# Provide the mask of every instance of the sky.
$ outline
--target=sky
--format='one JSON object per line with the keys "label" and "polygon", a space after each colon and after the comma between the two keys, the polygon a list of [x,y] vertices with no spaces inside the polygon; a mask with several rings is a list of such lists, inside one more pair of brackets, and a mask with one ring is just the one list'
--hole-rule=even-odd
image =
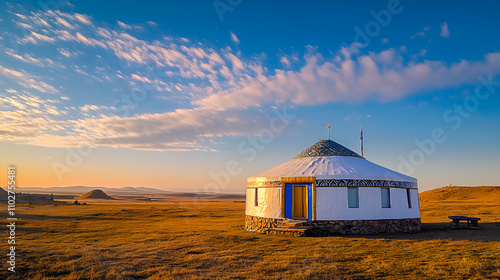
{"label": "sky", "polygon": [[116,187],[139,186],[181,191],[244,193],[246,179],[289,160],[314,143],[328,137],[327,125],[332,125],[331,139],[360,154],[360,125],[364,127],[364,155],[368,160],[418,179],[420,191],[451,185],[500,185],[500,40],[496,31],[500,25],[500,3],[493,1],[470,2],[466,1],[441,2],[431,1],[257,1],[235,0],[195,1],[121,1],[119,5],[111,1],[42,1],[5,2],[0,5],[0,161],[0,181],[7,182],[7,166],[16,165],[18,186],[69,186],[76,185]]}

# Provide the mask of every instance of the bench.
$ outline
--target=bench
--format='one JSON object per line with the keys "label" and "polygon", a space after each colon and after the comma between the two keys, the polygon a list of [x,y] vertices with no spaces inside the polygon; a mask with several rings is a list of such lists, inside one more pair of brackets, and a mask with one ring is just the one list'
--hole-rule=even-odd
{"label": "bench", "polygon": [[[461,228],[478,229],[479,227],[478,220],[479,222],[480,218],[461,216],[449,216],[448,218],[452,219],[452,221],[450,227],[453,228]],[[468,223],[461,223],[461,221],[465,221]]]}

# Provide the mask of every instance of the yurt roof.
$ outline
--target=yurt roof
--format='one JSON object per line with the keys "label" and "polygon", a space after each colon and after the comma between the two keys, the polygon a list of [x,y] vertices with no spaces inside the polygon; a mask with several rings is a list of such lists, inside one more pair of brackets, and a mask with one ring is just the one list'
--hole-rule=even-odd
{"label": "yurt roof", "polygon": [[347,156],[363,158],[360,155],[332,140],[320,140],[302,152],[293,159],[296,159],[308,157],[327,156]]}
{"label": "yurt roof", "polygon": [[265,178],[270,181],[274,180],[278,180],[282,177],[315,176],[318,179],[345,179],[368,180],[389,180],[393,181],[418,182],[415,178],[396,172],[371,162],[349,149],[331,140],[321,140],[314,144],[291,160],[277,166],[247,179],[250,183],[258,178]]}

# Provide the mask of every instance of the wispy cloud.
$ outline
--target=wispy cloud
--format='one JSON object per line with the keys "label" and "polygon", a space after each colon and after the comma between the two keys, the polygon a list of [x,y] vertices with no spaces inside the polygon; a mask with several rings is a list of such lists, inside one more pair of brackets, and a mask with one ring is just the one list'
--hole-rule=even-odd
{"label": "wispy cloud", "polygon": [[80,107],[80,110],[84,112],[92,111],[105,110],[109,111],[110,110],[114,110],[117,108],[107,106],[103,106],[90,104],[87,104],[87,105]]}
{"label": "wispy cloud", "polygon": [[56,49],[63,55],[66,57],[68,57],[68,58],[72,56],[72,53],[67,50],[62,48],[61,48]]}
{"label": "wispy cloud", "polygon": [[[46,19],[51,28],[44,30],[45,34],[40,34],[33,31],[30,35],[20,38],[19,43],[24,44],[40,44],[46,42],[55,44],[60,41],[78,43],[88,46],[110,50],[119,58],[140,67],[151,66],[164,69],[164,79],[177,76],[183,79],[199,79],[198,87],[189,86],[190,91],[186,94],[192,96],[203,95],[232,86],[247,79],[256,74],[255,71],[261,71],[258,61],[246,62],[232,52],[230,48],[218,50],[198,44],[192,43],[186,38],[168,38],[166,42],[156,41],[152,43],[140,39],[122,30],[117,30],[107,27],[95,26],[92,22],[90,16],[79,14],[70,14],[58,12],[48,12],[37,17]],[[175,82],[171,82],[155,89],[159,91],[171,90],[186,87]],[[123,29],[129,30],[138,27],[118,21],[118,25]],[[59,48],[59,52],[66,57],[70,57],[72,53],[65,48]],[[236,35],[232,33],[233,42],[239,41]],[[62,24],[60,19],[64,19],[69,25]],[[34,16],[26,15],[27,21]],[[154,80],[161,80],[157,76]],[[179,43],[168,42],[173,40]]]}
{"label": "wispy cloud", "polygon": [[445,22],[444,21],[441,25],[441,31],[440,33],[441,37],[445,38],[449,38],[450,36],[450,35],[447,23]]}
{"label": "wispy cloud", "polygon": [[41,42],[49,42],[51,43],[55,41],[55,39],[51,37],[41,34],[37,33],[32,31],[30,35],[26,36],[21,39],[20,38],[20,43],[31,43],[35,44]]}
{"label": "wispy cloud", "polygon": [[131,24],[127,24],[123,22],[119,21],[117,21],[117,23],[121,28],[126,29],[135,29],[142,30],[143,28],[142,26],[138,25]]}
{"label": "wispy cloud", "polygon": [[59,91],[52,86],[42,81],[40,77],[34,76],[24,71],[18,71],[4,67],[0,65],[0,74],[1,74],[17,82],[24,87],[29,89],[29,88],[37,90],[44,93],[58,93]]}
{"label": "wispy cloud", "polygon": [[73,25],[70,24],[65,20],[59,17],[56,17],[56,23],[70,29],[74,29]]}
{"label": "wispy cloud", "polygon": [[280,62],[286,67],[290,67],[290,62],[287,57],[284,56],[280,58]]}
{"label": "wispy cloud", "polygon": [[27,143],[33,140],[38,135],[42,133],[48,135],[55,135],[64,131],[64,127],[60,125],[60,121],[56,121],[52,118],[65,115],[68,111],[60,110],[55,106],[60,101],[51,99],[43,99],[35,95],[28,93],[21,93],[17,92],[13,96],[9,90],[9,94],[0,93],[0,110],[3,112],[0,115],[0,138],[4,140],[12,141],[20,143]]}
{"label": "wispy cloud", "polygon": [[[132,74],[131,77],[133,80],[141,82],[146,84],[153,85],[155,90],[160,91],[171,91],[171,89],[168,84],[161,80],[155,79],[156,78],[151,78],[151,79],[147,77],[138,75],[136,74]],[[150,88],[152,87],[148,87],[146,88]]]}
{"label": "wispy cloud", "polygon": [[53,66],[56,64],[51,59],[47,58],[36,58],[31,54],[26,54],[20,55],[15,53],[13,49],[7,49],[6,48],[5,53],[14,58],[24,62],[36,65],[42,67],[46,67]]}
{"label": "wispy cloud", "polygon": [[233,43],[238,44],[240,43],[240,41],[234,32],[230,32],[230,36]]}
{"label": "wispy cloud", "polygon": [[409,38],[414,39],[418,37],[424,38],[426,35],[429,30],[430,32],[430,28],[431,27],[427,26],[423,28],[423,30],[418,32],[414,34]]}
{"label": "wispy cloud", "polygon": [[89,16],[76,13],[75,12],[74,17],[77,19],[81,22],[87,25],[91,25],[92,24],[91,22],[91,18]]}

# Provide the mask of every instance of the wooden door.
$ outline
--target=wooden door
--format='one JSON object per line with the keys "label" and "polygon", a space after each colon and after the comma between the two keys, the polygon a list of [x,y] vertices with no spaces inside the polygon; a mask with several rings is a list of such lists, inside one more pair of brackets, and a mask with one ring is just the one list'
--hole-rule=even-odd
{"label": "wooden door", "polygon": [[292,216],[295,218],[306,218],[307,216],[307,187],[304,185],[296,185],[298,186],[293,186],[293,203]]}

